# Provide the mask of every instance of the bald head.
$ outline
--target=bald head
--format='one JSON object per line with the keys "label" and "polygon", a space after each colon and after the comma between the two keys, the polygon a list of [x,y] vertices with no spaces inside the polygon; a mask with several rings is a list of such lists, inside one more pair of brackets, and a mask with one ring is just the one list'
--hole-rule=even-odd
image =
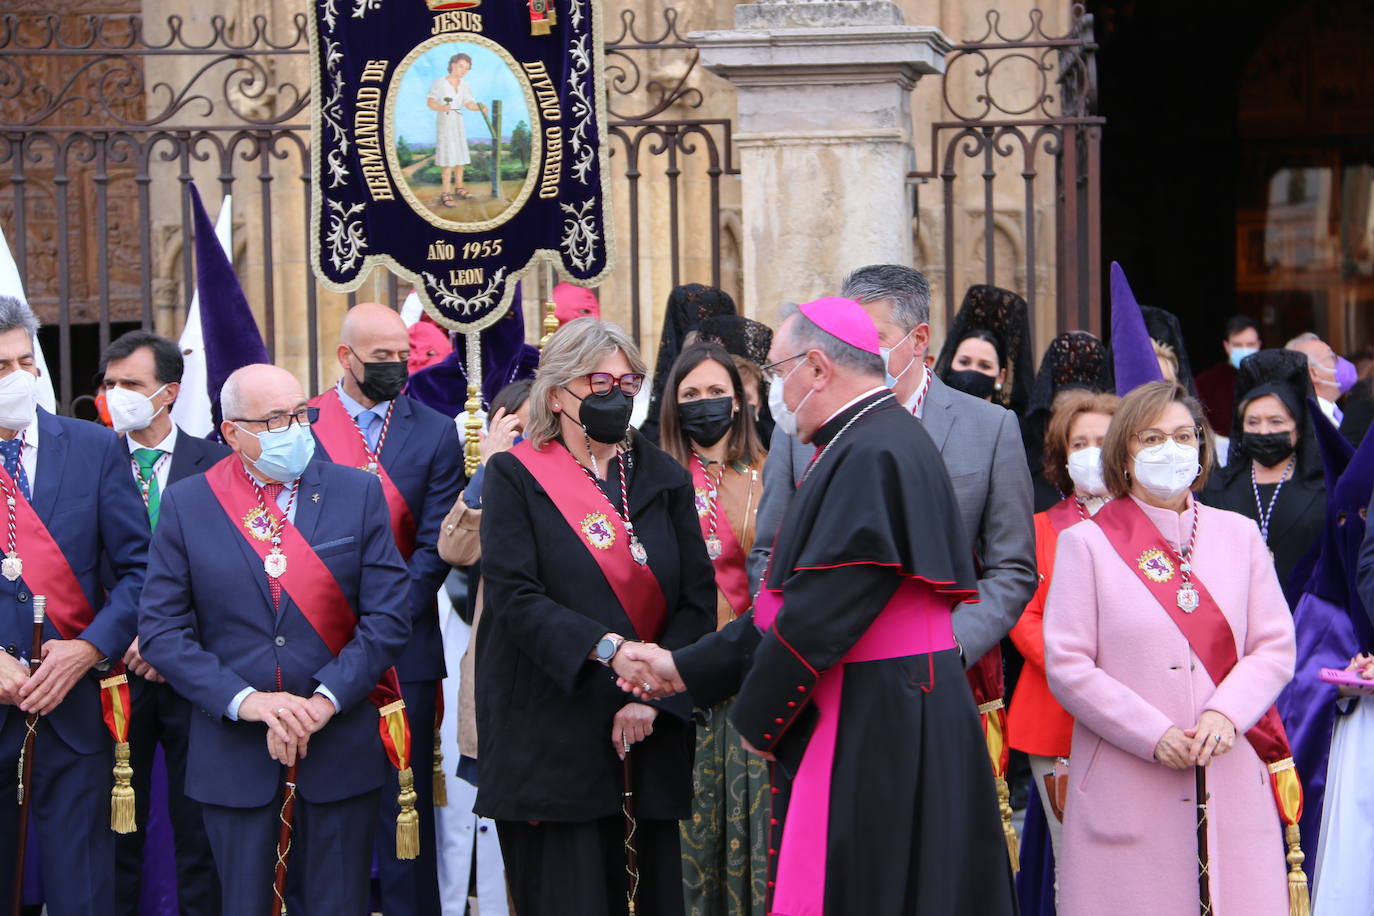
{"label": "bald head", "polygon": [[231,374],[225,382],[220,395],[221,412],[226,421],[259,419],[278,413],[289,413],[304,405],[306,399],[300,382],[287,370],[267,364],[255,364],[242,367]]}
{"label": "bald head", "polygon": [[401,316],[389,307],[376,303],[360,303],[347,311],[341,326],[337,358],[343,370],[343,384],[346,392],[355,400],[370,408],[377,400],[364,395],[359,385],[366,375],[365,363],[406,363],[409,357],[410,345],[409,333]]}

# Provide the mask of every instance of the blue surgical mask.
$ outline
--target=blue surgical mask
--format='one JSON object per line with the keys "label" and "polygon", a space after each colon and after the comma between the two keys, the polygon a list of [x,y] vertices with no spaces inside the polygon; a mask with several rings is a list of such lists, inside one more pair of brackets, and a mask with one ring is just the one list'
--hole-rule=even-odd
{"label": "blue surgical mask", "polygon": [[1239,369],[1242,361],[1247,357],[1258,352],[1258,348],[1249,347],[1233,346],[1230,351],[1229,358],[1230,363],[1234,368]]}
{"label": "blue surgical mask", "polygon": [[896,346],[889,348],[880,348],[880,355],[884,363],[885,375],[885,385],[889,388],[894,388],[900,380],[917,362],[914,352],[911,359],[903,370],[896,375],[891,374],[891,369],[889,361],[891,352],[908,339],[914,330],[914,328],[897,342]]}
{"label": "blue surgical mask", "polygon": [[238,426],[241,431],[258,439],[261,446],[261,455],[251,462],[260,475],[281,482],[291,482],[302,474],[315,453],[315,439],[308,426],[293,423],[284,430],[276,432],[253,433]]}

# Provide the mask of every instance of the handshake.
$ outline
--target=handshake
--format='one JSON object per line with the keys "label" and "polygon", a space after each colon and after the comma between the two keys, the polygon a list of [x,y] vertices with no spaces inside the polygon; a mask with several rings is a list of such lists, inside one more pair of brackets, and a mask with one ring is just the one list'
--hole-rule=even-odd
{"label": "handshake", "polygon": [[660,699],[684,692],[686,687],[679,675],[670,651],[652,643],[625,641],[612,659],[611,666],[617,677],[617,687],[641,700]]}

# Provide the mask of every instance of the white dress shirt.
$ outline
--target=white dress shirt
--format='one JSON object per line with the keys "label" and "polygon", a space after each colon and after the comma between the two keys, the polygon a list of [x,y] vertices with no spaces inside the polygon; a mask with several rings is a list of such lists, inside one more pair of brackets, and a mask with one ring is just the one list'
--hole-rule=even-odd
{"label": "white dress shirt", "polygon": [[[159,493],[165,493],[167,487],[178,431],[176,425],[172,423],[170,431],[167,436],[152,448],[166,452],[165,456],[160,457],[154,469],[154,475],[157,481]],[[126,435],[125,440],[130,453],[131,470],[136,484],[141,486],[142,481],[139,475],[138,463],[133,457],[133,453],[139,449],[148,448],[139,443],[130,435]]]}

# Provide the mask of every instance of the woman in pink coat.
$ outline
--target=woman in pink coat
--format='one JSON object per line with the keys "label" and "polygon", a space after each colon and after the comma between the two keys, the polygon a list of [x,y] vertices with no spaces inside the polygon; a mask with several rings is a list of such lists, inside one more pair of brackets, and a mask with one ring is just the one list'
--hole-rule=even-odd
{"label": "woman in pink coat", "polygon": [[[1125,398],[1109,429],[1102,456],[1106,484],[1116,499],[1090,521],[1062,532],[1045,613],[1046,670],[1050,688],[1075,721],[1060,873],[1061,916],[1173,916],[1199,912],[1194,766],[1205,766],[1209,804],[1208,851],[1213,912],[1221,916],[1284,916],[1288,906],[1284,842],[1267,768],[1245,735],[1270,708],[1294,672],[1295,650],[1293,624],[1269,555],[1253,520],[1200,505],[1191,497],[1204,483],[1215,452],[1198,403],[1172,382],[1144,384]],[[1216,684],[1181,628],[1207,619],[1223,639],[1209,644],[1207,662],[1232,651],[1223,625],[1234,639],[1234,665]]]}

